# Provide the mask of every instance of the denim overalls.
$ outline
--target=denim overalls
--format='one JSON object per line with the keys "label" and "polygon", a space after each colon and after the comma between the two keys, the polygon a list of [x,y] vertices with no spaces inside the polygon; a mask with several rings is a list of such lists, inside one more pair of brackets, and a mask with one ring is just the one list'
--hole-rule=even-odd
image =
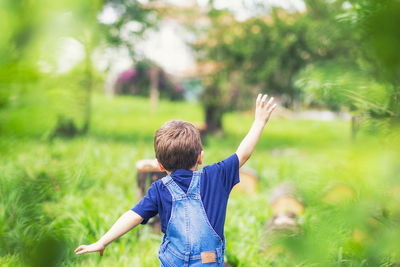
{"label": "denim overalls", "polygon": [[225,244],[211,226],[204,209],[200,194],[200,185],[201,171],[195,171],[186,194],[183,191],[173,180],[169,175],[163,178],[162,181],[172,195],[172,207],[171,216],[159,252],[159,258],[161,262],[161,266],[167,267],[194,266],[217,266],[222,267],[224,263],[224,254]]}

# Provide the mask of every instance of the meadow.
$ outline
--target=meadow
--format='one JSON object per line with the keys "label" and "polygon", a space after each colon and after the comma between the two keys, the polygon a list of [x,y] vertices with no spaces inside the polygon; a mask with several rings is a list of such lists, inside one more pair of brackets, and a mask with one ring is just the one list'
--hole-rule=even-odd
{"label": "meadow", "polygon": [[[74,255],[73,250],[80,244],[93,242],[106,232],[119,216],[138,202],[135,162],[141,159],[154,157],[152,140],[155,131],[167,120],[181,119],[200,124],[204,121],[202,107],[197,103],[160,101],[157,110],[150,110],[148,99],[137,97],[111,97],[95,94],[92,100],[92,122],[88,135],[71,138],[48,138],[56,119],[54,109],[37,101],[8,107],[0,111],[0,266],[159,266],[157,255],[162,236],[152,232],[150,227],[140,226],[108,246],[102,258],[97,254]],[[227,246],[226,260],[233,266],[397,266],[400,262],[400,189],[399,168],[400,145],[398,136],[372,127],[360,132],[356,140],[351,139],[351,126],[349,121],[339,120],[329,122],[297,120],[274,116],[269,122],[253,155],[245,166],[255,170],[260,178],[256,194],[249,196],[235,191],[229,201],[225,231]],[[267,251],[263,249],[266,243],[263,226],[272,215],[269,206],[269,193],[273,187],[285,181],[291,181],[299,188],[306,211],[300,218],[301,232],[295,235],[284,236],[268,242],[278,249]],[[219,161],[233,154],[252,123],[253,113],[249,112],[230,112],[223,117],[224,134],[220,136],[209,136],[205,145],[205,165]],[[323,202],[327,190],[335,184],[344,184],[354,191],[354,196],[334,205]]]}

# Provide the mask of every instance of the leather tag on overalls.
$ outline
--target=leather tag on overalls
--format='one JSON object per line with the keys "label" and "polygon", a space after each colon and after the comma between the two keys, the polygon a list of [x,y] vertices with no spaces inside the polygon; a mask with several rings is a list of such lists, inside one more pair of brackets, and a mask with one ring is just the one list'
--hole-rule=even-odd
{"label": "leather tag on overalls", "polygon": [[201,252],[201,256],[202,264],[208,263],[212,263],[216,262],[216,256],[215,251],[210,251],[208,252]]}

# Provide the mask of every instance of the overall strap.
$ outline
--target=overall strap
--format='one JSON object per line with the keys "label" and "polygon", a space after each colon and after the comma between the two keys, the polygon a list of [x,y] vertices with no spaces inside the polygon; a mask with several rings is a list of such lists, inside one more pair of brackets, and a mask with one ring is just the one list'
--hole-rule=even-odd
{"label": "overall strap", "polygon": [[194,171],[193,174],[191,182],[189,187],[187,191],[187,195],[199,195],[200,193],[200,180],[202,172],[203,171]]}
{"label": "overall strap", "polygon": [[183,191],[173,180],[170,175],[168,175],[163,178],[162,179],[163,184],[165,185],[171,194],[174,201],[175,200],[181,198],[186,195]]}

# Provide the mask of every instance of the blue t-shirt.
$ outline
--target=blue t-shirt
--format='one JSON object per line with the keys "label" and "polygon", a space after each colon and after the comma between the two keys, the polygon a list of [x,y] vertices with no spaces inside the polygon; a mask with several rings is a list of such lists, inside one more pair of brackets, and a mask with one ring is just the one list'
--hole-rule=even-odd
{"label": "blue t-shirt", "polygon": [[[223,239],[224,225],[225,221],[227,204],[229,195],[233,186],[239,182],[239,161],[237,155],[233,155],[222,161],[203,168],[200,184],[200,194],[206,213],[211,225],[218,235]],[[146,196],[131,210],[138,214],[144,219],[142,224],[148,223],[146,222],[158,213],[161,219],[161,231],[165,233],[171,215],[172,205],[172,196],[161,180],[156,180],[148,190]],[[179,169],[171,174],[172,180],[185,192],[187,192],[194,171],[183,169]]]}

